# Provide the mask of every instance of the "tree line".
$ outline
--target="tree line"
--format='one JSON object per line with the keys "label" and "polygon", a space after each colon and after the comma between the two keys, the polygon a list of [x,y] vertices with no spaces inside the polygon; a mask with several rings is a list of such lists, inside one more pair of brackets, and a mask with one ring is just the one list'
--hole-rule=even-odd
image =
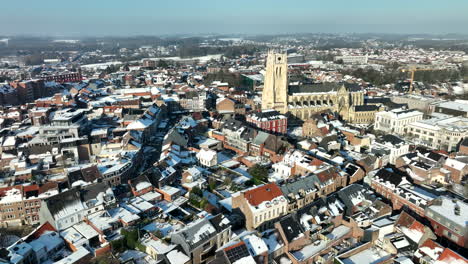
{"label": "tree line", "polygon": [[[379,71],[371,68],[364,69],[359,67],[358,69],[348,70],[342,70],[341,73],[363,79],[365,81],[375,85],[393,84],[399,80],[406,79],[410,79],[410,73],[402,71],[398,69],[387,69],[383,71]],[[468,75],[468,69],[464,68],[461,70],[436,70],[415,72],[414,81],[418,81],[428,83],[433,83],[451,81],[457,81],[462,78],[463,74]]]}

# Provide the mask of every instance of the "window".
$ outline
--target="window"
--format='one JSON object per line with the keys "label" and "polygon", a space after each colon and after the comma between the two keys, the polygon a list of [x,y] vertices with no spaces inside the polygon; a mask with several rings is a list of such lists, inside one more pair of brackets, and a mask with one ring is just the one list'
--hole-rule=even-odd
{"label": "window", "polygon": [[210,243],[209,242],[207,243],[204,245],[203,246],[204,251],[205,250],[209,248],[210,247]]}

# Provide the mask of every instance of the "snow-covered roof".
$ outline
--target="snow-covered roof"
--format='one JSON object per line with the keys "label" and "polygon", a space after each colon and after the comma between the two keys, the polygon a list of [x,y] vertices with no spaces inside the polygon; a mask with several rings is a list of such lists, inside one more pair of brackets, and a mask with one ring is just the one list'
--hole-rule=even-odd
{"label": "snow-covered roof", "polygon": [[170,263],[173,264],[182,264],[187,262],[191,259],[189,257],[180,251],[176,249],[168,253],[167,254],[166,256]]}
{"label": "snow-covered roof", "polygon": [[242,238],[246,245],[249,251],[253,256],[257,256],[262,254],[268,251],[268,248],[266,243],[259,237],[254,234],[252,234],[246,236]]}

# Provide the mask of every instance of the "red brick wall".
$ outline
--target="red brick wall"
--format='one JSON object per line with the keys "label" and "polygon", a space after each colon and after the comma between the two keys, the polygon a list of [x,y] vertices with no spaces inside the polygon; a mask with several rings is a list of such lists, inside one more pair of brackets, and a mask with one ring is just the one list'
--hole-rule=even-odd
{"label": "red brick wall", "polygon": [[95,250],[95,256],[101,256],[106,254],[110,252],[111,252],[112,248],[111,249],[111,245],[110,243],[105,246]]}
{"label": "red brick wall", "polygon": [[[430,222],[434,230],[434,232],[437,236],[442,237],[444,237],[454,242],[458,245],[462,247],[466,247],[464,246],[467,245],[466,240],[467,239],[462,236],[457,235],[457,234],[444,226],[440,224],[436,221],[435,220],[428,217],[426,217]],[[457,237],[459,239],[456,241],[452,240],[454,239],[449,238],[443,234],[443,231],[446,230]]]}

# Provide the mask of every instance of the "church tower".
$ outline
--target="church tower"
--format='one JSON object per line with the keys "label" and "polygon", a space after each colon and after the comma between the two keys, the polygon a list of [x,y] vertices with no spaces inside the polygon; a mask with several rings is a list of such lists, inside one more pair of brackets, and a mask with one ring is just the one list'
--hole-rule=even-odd
{"label": "church tower", "polygon": [[276,53],[273,51],[269,51],[267,58],[266,71],[264,83],[264,87],[262,95],[262,110],[273,109],[278,111],[283,114],[288,111],[287,102],[288,77],[287,54],[285,53]]}

